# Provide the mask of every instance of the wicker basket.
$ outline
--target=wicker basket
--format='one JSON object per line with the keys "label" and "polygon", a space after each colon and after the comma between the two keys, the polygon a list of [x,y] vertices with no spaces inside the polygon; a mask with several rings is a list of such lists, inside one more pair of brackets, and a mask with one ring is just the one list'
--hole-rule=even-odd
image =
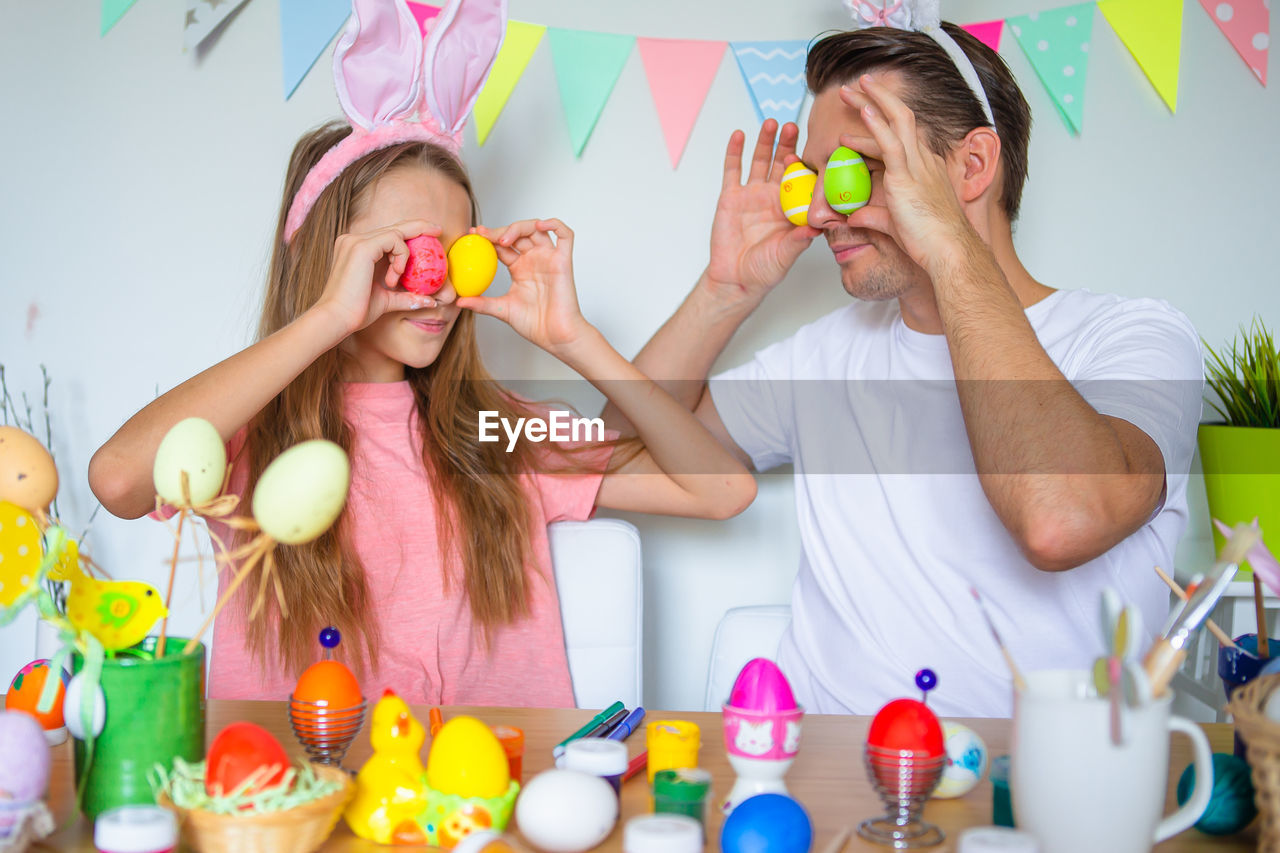
{"label": "wicker basket", "polygon": [[317,777],[339,782],[342,787],[336,792],[308,803],[283,811],[247,816],[217,814],[199,809],[183,809],[177,806],[162,792],[158,798],[159,805],[176,811],[185,841],[201,853],[310,853],[320,848],[330,834],[354,792],[354,784],[346,771],[333,767],[312,765]]}
{"label": "wicker basket", "polygon": [[1269,719],[1264,711],[1268,698],[1280,685],[1280,673],[1255,678],[1235,691],[1226,709],[1233,717],[1237,733],[1247,746],[1247,759],[1252,769],[1256,805],[1260,814],[1259,851],[1280,851],[1280,723]]}

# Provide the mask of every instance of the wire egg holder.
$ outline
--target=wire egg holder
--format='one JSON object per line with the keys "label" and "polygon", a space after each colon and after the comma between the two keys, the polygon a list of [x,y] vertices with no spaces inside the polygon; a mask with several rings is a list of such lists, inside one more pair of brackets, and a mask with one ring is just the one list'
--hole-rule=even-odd
{"label": "wire egg holder", "polygon": [[893,750],[866,744],[864,756],[867,771],[873,787],[887,808],[887,815],[863,821],[858,828],[858,835],[866,840],[900,849],[908,849],[938,845],[946,838],[941,828],[922,820],[921,813],[925,802],[941,780],[947,759],[945,753],[932,756],[909,750]]}
{"label": "wire egg holder", "polygon": [[358,705],[340,709],[329,708],[327,704],[296,700],[291,693],[289,703],[289,714],[292,730],[313,763],[339,767],[350,745],[363,726],[367,703],[363,698]]}

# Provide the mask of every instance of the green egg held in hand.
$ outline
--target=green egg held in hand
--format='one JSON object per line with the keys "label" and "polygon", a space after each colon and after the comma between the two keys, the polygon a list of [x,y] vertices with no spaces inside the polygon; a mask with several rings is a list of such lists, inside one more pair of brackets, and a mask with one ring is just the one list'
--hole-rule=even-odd
{"label": "green egg held in hand", "polygon": [[843,215],[847,215],[868,204],[871,194],[871,184],[870,173],[861,154],[841,145],[833,151],[828,161],[824,178],[824,192],[827,202],[833,210]]}

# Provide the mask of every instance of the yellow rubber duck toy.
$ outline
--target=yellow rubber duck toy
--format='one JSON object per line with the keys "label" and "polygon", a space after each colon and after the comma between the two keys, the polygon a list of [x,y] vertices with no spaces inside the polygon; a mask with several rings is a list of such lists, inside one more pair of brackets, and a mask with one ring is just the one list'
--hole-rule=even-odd
{"label": "yellow rubber duck toy", "polygon": [[131,647],[143,639],[157,622],[169,614],[158,590],[149,584],[137,581],[113,581],[101,580],[88,576],[80,566],[77,542],[68,540],[64,557],[48,571],[51,579],[70,582],[67,600],[67,618],[75,628],[87,631],[99,640],[105,650],[114,651]]}
{"label": "yellow rubber duck toy", "polygon": [[356,795],[343,814],[347,824],[356,835],[383,844],[426,844],[427,840],[416,820],[425,807],[425,770],[419,755],[425,739],[425,729],[412,715],[406,702],[388,688],[374,707],[370,729],[370,737],[374,752],[359,771],[356,780]]}

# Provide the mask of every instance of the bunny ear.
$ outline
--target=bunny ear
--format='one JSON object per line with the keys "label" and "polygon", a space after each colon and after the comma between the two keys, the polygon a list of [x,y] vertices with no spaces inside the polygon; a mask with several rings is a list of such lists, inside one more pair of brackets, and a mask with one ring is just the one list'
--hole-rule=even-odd
{"label": "bunny ear", "polygon": [[427,110],[445,133],[455,136],[460,132],[488,75],[505,35],[507,12],[507,0],[451,0],[436,18],[426,42],[423,61],[424,73],[424,99]]}
{"label": "bunny ear", "polygon": [[353,13],[336,47],[334,57],[334,77],[339,100],[352,125],[369,130],[397,119],[406,119],[412,116],[420,95],[420,73],[423,51],[421,32],[412,12],[403,0],[353,0]]}

